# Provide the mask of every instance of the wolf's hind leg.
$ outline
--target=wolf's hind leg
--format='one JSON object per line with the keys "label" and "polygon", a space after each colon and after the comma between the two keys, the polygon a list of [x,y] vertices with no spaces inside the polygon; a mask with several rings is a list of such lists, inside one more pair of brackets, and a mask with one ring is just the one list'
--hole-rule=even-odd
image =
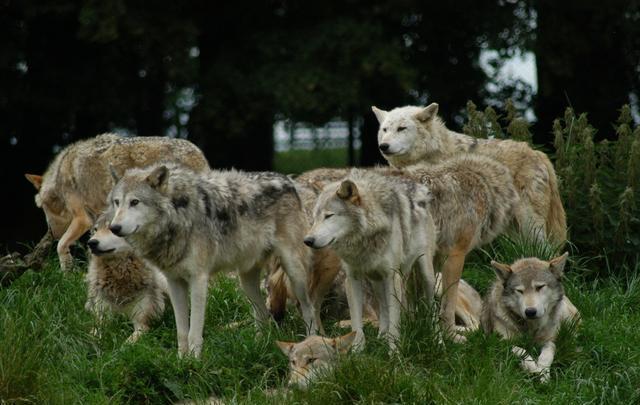
{"label": "wolf's hind leg", "polygon": [[73,263],[73,258],[70,252],[70,246],[74,243],[86,232],[91,228],[92,222],[86,213],[82,212],[73,218],[69,226],[58,242],[57,247],[57,252],[60,262],[61,270],[66,271],[71,270]]}
{"label": "wolf's hind leg", "polygon": [[168,276],[167,281],[170,299],[173,308],[176,324],[178,347],[178,351],[180,356],[187,354],[189,349],[188,345],[189,327],[190,325],[188,307],[188,285],[186,281],[180,278],[169,278]]}
{"label": "wolf's hind leg", "polygon": [[387,292],[386,279],[381,280],[371,280],[370,284],[371,284],[376,301],[377,300],[379,308],[378,320],[379,324],[379,331],[378,335],[381,337],[386,335],[389,331],[389,321],[390,307],[391,303],[388,296]]}
{"label": "wolf's hind leg", "polygon": [[317,333],[320,322],[319,316],[319,311],[316,311],[309,295],[308,286],[308,281],[306,268],[299,256],[292,252],[283,250],[280,255],[283,267],[289,278],[294,293],[300,304],[302,313],[306,326],[308,335],[312,335]]}
{"label": "wolf's hind leg", "polygon": [[259,326],[265,323],[270,317],[269,312],[267,308],[260,292],[260,267],[255,267],[247,271],[239,273],[239,279],[241,287],[247,296],[252,306],[255,320],[257,325]]}
{"label": "wolf's hind leg", "polygon": [[449,334],[455,342],[462,342],[467,341],[465,337],[455,332],[455,311],[456,307],[459,281],[461,277],[464,265],[466,254],[466,250],[460,250],[451,253],[445,262],[442,274],[442,283],[443,293],[441,307],[441,322],[445,332]]}

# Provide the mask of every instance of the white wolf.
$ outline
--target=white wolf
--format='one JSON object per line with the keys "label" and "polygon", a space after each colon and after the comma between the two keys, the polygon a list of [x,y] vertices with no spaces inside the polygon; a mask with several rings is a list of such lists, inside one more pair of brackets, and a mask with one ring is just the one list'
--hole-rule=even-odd
{"label": "white wolf", "polygon": [[86,279],[88,290],[88,296],[85,308],[95,315],[99,324],[108,312],[123,313],[133,322],[134,330],[127,341],[131,343],[137,341],[142,334],[147,331],[152,320],[161,316],[165,308],[165,298],[168,291],[166,278],[159,271],[143,261],[135,255],[130,245],[123,239],[113,234],[109,229],[110,216],[103,214],[96,222],[92,230],[92,235],[88,243],[91,253]]}
{"label": "white wolf", "polygon": [[516,219],[520,228],[535,232],[543,231],[552,243],[561,244],[565,242],[567,233],[565,213],[559,193],[555,171],[548,157],[542,152],[532,149],[527,143],[510,140],[486,139],[478,139],[449,130],[437,115],[439,104],[433,103],[426,107],[406,106],[387,111],[372,107],[380,123],[378,135],[379,149],[390,164],[399,168],[418,163],[436,163],[456,155],[468,153],[483,155],[492,158],[505,165],[509,170],[519,194],[522,208],[518,211]]}
{"label": "white wolf", "polygon": [[[273,253],[278,256],[291,281],[294,292],[301,305],[303,315],[309,333],[315,333],[317,326],[314,309],[307,292],[307,270],[310,264],[310,251],[302,243],[308,224],[293,182],[285,176],[275,173],[246,173],[235,171],[211,171],[199,174],[187,168],[171,164],[159,164],[143,169],[129,169],[116,184],[109,197],[115,213],[111,226],[112,232],[125,238],[140,255],[158,267],[167,276],[171,301],[175,312],[179,353],[199,355],[201,351],[208,280],[211,272],[237,270],[241,286],[252,303],[256,320],[265,321],[269,316],[260,292],[260,269]],[[189,289],[191,300],[191,317],[188,316]]]}
{"label": "white wolf", "polygon": [[568,253],[547,262],[536,258],[521,259],[510,265],[492,262],[494,268],[498,277],[492,288],[486,297],[482,317],[483,328],[487,333],[496,332],[506,339],[522,334],[530,334],[536,342],[543,344],[539,357],[536,361],[521,348],[516,346],[511,350],[522,359],[521,366],[527,371],[539,374],[542,381],[547,381],[549,377],[549,369],[555,354],[555,339],[563,321],[579,321],[578,310],[565,295],[561,280]]}
{"label": "white wolf", "polygon": [[342,260],[347,277],[347,287],[352,330],[356,332],[354,346],[361,350],[365,341],[362,318],[363,302],[363,277],[371,282],[374,296],[379,306],[379,334],[387,339],[390,348],[394,350],[399,336],[400,316],[404,293],[403,276],[409,273],[416,261],[427,284],[427,297],[433,300],[435,289],[435,276],[433,268],[433,257],[436,246],[436,230],[429,206],[432,196],[428,188],[408,179],[397,176],[387,176],[371,171],[353,169],[345,179],[326,185],[318,197],[314,211],[314,223],[304,242],[309,246],[319,250],[330,245]]}

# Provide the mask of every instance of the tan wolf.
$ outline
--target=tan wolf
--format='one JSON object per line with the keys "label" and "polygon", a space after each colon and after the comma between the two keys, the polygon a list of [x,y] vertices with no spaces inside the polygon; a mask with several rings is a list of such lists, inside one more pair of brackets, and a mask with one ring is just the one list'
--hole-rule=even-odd
{"label": "tan wolf", "polygon": [[62,270],[70,269],[73,261],[69,247],[92,227],[92,218],[97,218],[107,206],[106,198],[113,185],[109,165],[120,176],[128,168],[146,166],[159,161],[169,161],[181,163],[198,171],[208,169],[208,163],[201,151],[194,145],[186,140],[161,137],[123,137],[113,134],[104,134],[71,144],[58,153],[43,175],[25,174],[26,178],[33,184],[38,192],[35,197],[36,205],[43,209],[49,227],[54,238],[59,240],[57,247],[58,256]]}
{"label": "tan wolf", "polygon": [[116,236],[109,230],[109,223],[111,219],[108,214],[103,214],[96,222],[92,230],[92,235],[88,243],[91,253],[86,281],[88,289],[88,296],[85,308],[94,314],[99,325],[109,312],[125,314],[132,322],[134,326],[134,331],[127,341],[131,343],[137,341],[140,336],[149,329],[151,321],[161,316],[165,308],[165,299],[168,295],[168,291],[166,278],[159,271],[143,261],[134,254],[130,245],[122,238]]}
{"label": "tan wolf", "polygon": [[347,353],[354,341],[357,332],[351,332],[345,335],[335,338],[327,338],[314,335],[308,337],[300,342],[290,342],[276,341],[278,346],[289,359],[289,371],[288,386],[296,386],[302,389],[308,388],[309,384],[320,376],[329,372],[334,368],[339,356]]}
{"label": "tan wolf", "polygon": [[160,163],[143,169],[128,169],[114,187],[109,196],[114,215],[110,228],[113,233],[126,239],[132,246],[137,254],[159,268],[167,278],[170,296],[176,320],[178,347],[180,355],[190,353],[198,357],[202,348],[204,322],[209,278],[212,273],[237,271],[241,286],[252,304],[256,321],[265,322],[269,315],[260,292],[260,270],[276,254],[292,283],[293,290],[300,303],[308,334],[316,333],[318,322],[307,288],[307,272],[310,265],[311,251],[301,244],[309,225],[293,182],[284,175],[268,172],[246,173],[233,170],[198,173],[181,165]]}
{"label": "tan wolf", "polygon": [[520,347],[513,347],[512,351],[522,359],[521,366],[527,371],[538,374],[543,382],[549,380],[549,370],[555,354],[555,339],[562,323],[566,321],[579,321],[579,312],[564,293],[562,282],[563,273],[568,254],[566,253],[547,262],[536,258],[521,259],[510,265],[495,262],[491,263],[497,275],[497,279],[486,297],[482,317],[482,326],[486,333],[496,332],[504,338],[509,339],[521,334],[530,334],[536,342],[543,345],[539,356],[536,361]]}
{"label": "tan wolf", "polygon": [[526,143],[509,140],[487,139],[478,139],[449,130],[438,116],[438,104],[433,103],[426,107],[405,106],[387,112],[372,106],[380,125],[378,136],[379,149],[390,164],[396,167],[402,167],[423,162],[434,163],[461,153],[481,154],[495,159],[508,167],[513,177],[523,208],[519,212],[517,220],[521,228],[527,228],[536,232],[543,231],[554,244],[563,244],[567,236],[565,213],[559,193],[555,170],[548,157],[542,152],[534,150]]}
{"label": "tan wolf", "polygon": [[[437,254],[446,258],[442,268],[444,291],[441,308],[441,315],[444,328],[450,331],[455,331],[455,314],[458,283],[461,277],[466,256],[470,251],[491,241],[506,230],[521,208],[519,197],[509,171],[505,166],[493,159],[481,155],[469,154],[460,154],[444,160],[437,164],[420,164],[399,169],[380,167],[373,170],[389,176],[399,176],[411,179],[427,186],[433,195],[430,207],[437,231]],[[295,180],[314,183],[338,180],[349,172],[345,169],[329,169],[323,168],[304,173]],[[462,335],[454,334],[453,339],[461,341],[465,340]]]}

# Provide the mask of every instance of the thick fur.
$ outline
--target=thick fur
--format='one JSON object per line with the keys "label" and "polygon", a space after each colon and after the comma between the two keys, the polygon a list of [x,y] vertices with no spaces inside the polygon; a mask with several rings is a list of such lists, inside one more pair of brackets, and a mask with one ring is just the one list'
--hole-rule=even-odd
{"label": "thick fur", "polygon": [[404,167],[423,162],[435,163],[462,153],[480,154],[495,159],[508,167],[521,199],[523,207],[517,219],[520,227],[544,231],[549,239],[556,244],[564,244],[567,234],[566,217],[559,193],[555,171],[549,159],[544,153],[533,150],[527,143],[508,140],[486,139],[478,139],[449,130],[437,115],[438,105],[434,103],[426,107],[409,106],[397,108],[388,112],[372,107],[380,123],[378,141],[383,155],[394,167]]}
{"label": "thick fur", "polygon": [[504,338],[509,339],[521,334],[527,334],[543,346],[539,359],[535,362],[522,348],[514,347],[513,352],[522,357],[522,366],[525,370],[540,374],[540,378],[545,382],[549,377],[549,369],[555,353],[555,340],[562,322],[579,320],[578,310],[565,295],[562,283],[563,270],[569,254],[565,254],[548,262],[534,258],[521,259],[510,265],[492,262],[494,268],[498,277],[486,297],[482,317],[482,326],[486,333],[496,332]]}
{"label": "thick fur", "polygon": [[[317,323],[314,309],[307,292],[307,273],[310,263],[310,250],[301,243],[309,225],[292,181],[285,176],[275,173],[246,173],[235,171],[211,171],[200,174],[181,166],[170,164],[159,164],[148,168],[128,170],[115,186],[109,197],[115,213],[110,230],[126,239],[142,257],[154,264],[167,276],[172,304],[176,318],[179,352],[200,355],[208,281],[211,272],[238,271],[241,286],[253,305],[256,321],[261,322],[268,320],[268,312],[260,292],[260,270],[273,254],[278,257],[291,281],[296,298],[300,301],[303,314],[309,333],[316,333]],[[189,291],[191,299],[191,316],[187,315]]]}
{"label": "thick fur", "polygon": [[109,312],[125,314],[134,324],[134,331],[127,341],[134,342],[149,328],[151,321],[161,316],[165,308],[165,296],[168,292],[166,278],[156,269],[144,262],[134,254],[132,249],[125,240],[114,235],[109,229],[110,217],[103,215],[96,222],[92,231],[92,236],[88,243],[92,253],[90,257],[88,272],[86,278],[88,296],[85,308],[93,313],[99,324]]}
{"label": "thick fur", "polygon": [[159,161],[171,161],[183,164],[197,171],[208,169],[208,163],[201,151],[193,144],[185,140],[160,137],[123,137],[113,134],[104,134],[74,143],[64,148],[56,157],[42,176],[27,174],[27,178],[38,191],[35,197],[37,206],[43,209],[48,224],[54,238],[59,239],[57,250],[62,270],[69,269],[72,264],[72,257],[68,248],[92,227],[92,220],[102,213],[106,206],[106,198],[114,184],[110,168],[118,175],[122,175],[126,169],[133,167],[143,167]]}
{"label": "thick fur", "polygon": [[[436,224],[437,232],[437,253],[446,258],[442,269],[444,290],[441,308],[441,315],[445,328],[453,331],[455,327],[455,317],[458,283],[461,277],[466,255],[473,249],[490,242],[497,236],[505,231],[522,208],[511,174],[506,167],[493,159],[481,155],[467,154],[459,154],[436,164],[423,164],[410,166],[400,169],[385,167],[374,168],[377,172],[393,176],[406,177],[428,186],[434,198],[430,205],[432,216]],[[343,177],[349,172],[345,169],[317,169],[300,175],[296,180],[314,184],[335,180]],[[454,334],[455,340],[465,340],[462,336]]]}
{"label": "thick fur", "polygon": [[288,385],[304,389],[308,388],[309,384],[319,377],[329,372],[335,365],[340,355],[347,353],[354,341],[355,337],[355,332],[351,332],[341,337],[333,338],[328,338],[317,336],[310,336],[300,342],[290,342],[276,341],[278,346],[289,359],[289,372]]}
{"label": "thick fur", "polygon": [[364,300],[363,280],[370,280],[374,296],[379,305],[379,333],[386,338],[391,349],[395,349],[399,337],[400,313],[404,295],[404,278],[416,261],[426,282],[428,298],[433,299],[435,291],[435,277],[433,269],[433,257],[435,253],[436,229],[428,207],[432,197],[429,189],[411,180],[397,176],[387,176],[371,171],[352,169],[345,179],[326,185],[318,197],[314,211],[314,223],[305,240],[306,244],[317,249],[331,247],[341,259],[347,278],[347,287],[352,330],[356,332],[354,345],[359,349],[363,347],[365,341],[362,316]]}

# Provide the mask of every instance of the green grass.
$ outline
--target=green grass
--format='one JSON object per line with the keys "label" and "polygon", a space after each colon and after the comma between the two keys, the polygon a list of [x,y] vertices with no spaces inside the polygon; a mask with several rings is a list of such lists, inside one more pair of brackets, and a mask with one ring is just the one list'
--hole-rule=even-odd
{"label": "green grass", "polygon": [[[251,319],[248,302],[232,279],[219,276],[210,288],[205,331],[205,345],[201,360],[178,359],[173,318],[170,309],[136,345],[123,344],[132,330],[126,319],[117,317],[108,321],[99,338],[89,333],[94,324],[92,317],[83,309],[85,293],[82,273],[62,274],[53,260],[50,268],[40,273],[28,272],[10,287],[0,291],[0,397],[3,403],[99,404],[128,403],[168,403],[186,399],[204,400],[212,395],[231,403],[307,403],[316,404],[351,403],[430,403],[511,404],[638,403],[640,399],[640,279],[635,268],[626,278],[594,279],[587,276],[576,260],[567,273],[566,287],[569,296],[582,313],[583,320],[576,333],[566,330],[561,333],[550,382],[542,385],[519,369],[516,357],[509,352],[512,344],[476,331],[465,345],[438,345],[428,308],[420,306],[417,311],[404,315],[399,354],[389,355],[386,346],[375,337],[375,330],[367,328],[367,346],[364,353],[344,355],[337,369],[306,392],[284,390],[288,362],[273,341],[298,339],[304,325],[297,314],[290,314],[281,328],[270,326],[258,331],[249,321],[237,330],[224,329],[227,323]],[[484,253],[478,253],[468,262],[464,277],[483,293],[494,278]],[[328,319],[329,333],[333,335],[345,332],[336,328]],[[531,343],[517,341],[535,351]]]}
{"label": "green grass", "polygon": [[[348,165],[348,153],[346,148],[338,149],[324,149],[302,150],[294,150],[282,152],[276,152],[274,160],[274,170],[287,174],[297,174],[320,167],[344,167]],[[356,162],[358,154],[359,151],[356,151]]]}

